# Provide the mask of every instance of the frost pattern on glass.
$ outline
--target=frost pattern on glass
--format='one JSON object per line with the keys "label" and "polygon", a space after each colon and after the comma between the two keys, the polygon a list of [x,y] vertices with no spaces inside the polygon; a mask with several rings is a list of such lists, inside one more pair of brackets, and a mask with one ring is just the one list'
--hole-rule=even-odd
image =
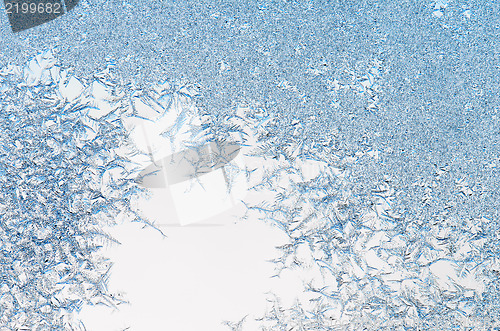
{"label": "frost pattern on glass", "polygon": [[[203,114],[203,124],[196,123],[194,132],[204,132],[198,139],[186,136],[181,148],[195,148],[209,141],[230,141],[239,143],[242,151],[236,160],[224,166],[231,189],[243,180],[253,194],[250,200],[245,195],[242,202],[249,208],[245,217],[258,217],[277,226],[289,235],[290,242],[280,248],[282,256],[274,261],[278,276],[286,269],[307,271],[303,294],[298,294],[296,306],[284,307],[278,296],[271,300],[275,307],[260,319],[262,330],[356,330],[361,328],[380,329],[452,329],[457,326],[478,329],[489,329],[496,324],[499,265],[497,248],[498,232],[491,231],[495,222],[490,216],[480,214],[461,217],[460,210],[455,210],[462,200],[481,190],[466,177],[455,179],[450,176],[450,166],[436,166],[436,172],[429,178],[421,178],[406,187],[397,187],[393,178],[387,174],[379,180],[358,176],[376,168],[392,151],[374,149],[364,136],[357,146],[345,144],[340,132],[334,132],[322,139],[307,139],[303,120],[293,120],[286,129],[277,124],[278,117],[257,104],[237,106],[235,110],[215,115]],[[332,83],[333,91],[352,90],[367,94],[369,101],[366,111],[378,112],[378,86],[376,82],[384,68],[376,60],[367,74],[349,84]],[[420,198],[409,208],[404,208],[404,194],[409,190]],[[244,329],[248,319],[224,323],[231,329]],[[428,214],[420,211],[447,199],[448,203]],[[186,110],[192,106],[191,94],[183,94]],[[176,130],[164,133],[168,141],[177,138]],[[288,83],[282,82],[279,87],[296,91]],[[158,99],[152,91],[145,98]],[[185,117],[178,115],[176,123]]]}
{"label": "frost pattern on glass", "polygon": [[144,222],[131,207],[133,197],[143,191],[134,182],[134,167],[119,149],[128,144],[127,132],[122,125],[121,116],[128,110],[124,91],[118,89],[118,83],[108,69],[87,80],[79,79],[71,75],[70,71],[59,66],[51,52],[47,51],[36,56],[24,66],[10,66],[0,69],[0,189],[2,198],[0,202],[0,276],[0,329],[5,330],[73,330],[85,328],[71,315],[85,305],[105,305],[114,307],[125,301],[121,297],[107,290],[107,280],[112,263],[99,255],[99,247],[113,240],[101,227],[124,220]]}
{"label": "frost pattern on glass", "polygon": [[[289,243],[281,247],[282,256],[275,260],[277,275],[289,269],[307,271],[303,294],[298,294],[296,306],[284,307],[278,296],[271,300],[275,305],[260,321],[262,330],[452,329],[458,327],[486,330],[497,327],[500,265],[497,220],[475,208],[475,215],[463,216],[463,210],[471,206],[470,198],[484,190],[474,178],[450,176],[452,165],[436,165],[436,173],[401,188],[390,175],[368,181],[365,175],[392,152],[376,150],[363,140],[356,146],[344,143],[341,132],[332,132],[321,139],[308,139],[303,119],[292,120],[288,128],[278,124],[279,117],[258,104],[239,105],[234,112],[207,115],[195,107],[196,86],[160,84],[148,91],[121,82],[112,75],[112,65],[90,79],[78,79],[59,66],[49,51],[37,56],[24,67],[10,66],[0,70],[1,143],[0,182],[3,199],[0,203],[2,259],[1,273],[0,326],[10,329],[53,329],[82,328],[70,315],[86,304],[118,305],[123,299],[107,291],[106,284],[111,262],[99,256],[99,246],[113,238],[100,230],[102,225],[115,223],[123,219],[154,224],[138,215],[134,206],[134,196],[146,193],[138,184],[137,178],[146,167],[162,157],[188,149],[203,152],[206,144],[239,143],[241,151],[236,160],[223,165],[229,191],[245,187],[260,201],[242,199],[248,208],[246,217],[258,217],[279,227],[289,236]],[[376,60],[369,72],[347,85],[331,80],[331,93],[336,101],[344,89],[364,93],[367,100],[366,111],[376,112],[380,109],[378,80],[383,68]],[[155,132],[157,145],[140,141],[148,122],[164,121],[172,124],[166,130]],[[224,324],[233,329],[244,329],[248,319]],[[299,94],[290,82],[282,81],[277,87]],[[414,205],[405,209],[405,198]],[[428,213],[429,207],[442,204]]]}
{"label": "frost pattern on glass", "polygon": [[[252,190],[265,197],[259,202],[248,205],[250,214],[276,225],[289,235],[289,243],[281,247],[282,255],[275,261],[278,277],[285,268],[305,271],[309,278],[305,281],[303,294],[298,295],[296,307],[283,307],[278,296],[273,299],[274,307],[262,319],[262,330],[307,330],[410,329],[453,329],[457,327],[485,330],[498,326],[498,289],[500,269],[497,244],[499,232],[491,230],[495,221],[481,214],[460,218],[452,210],[457,204],[447,205],[443,213],[419,217],[392,207],[401,199],[388,175],[375,184],[358,182],[354,175],[356,166],[375,164],[382,157],[381,152],[366,146],[354,152],[344,149],[338,138],[333,135],[321,141],[307,142],[303,134],[300,121],[294,121],[285,134],[273,124],[272,115],[264,115],[257,120],[263,124],[253,131],[255,147],[246,156],[256,158],[255,167],[246,170]],[[446,175],[450,167],[440,167],[431,180],[421,182],[422,186],[427,188],[420,205],[411,206],[416,209],[424,208],[437,186],[450,187],[456,200],[472,195],[471,184],[464,179],[450,180]],[[235,114],[225,123],[237,123],[243,121]],[[367,190],[358,188],[367,185],[373,186]]]}

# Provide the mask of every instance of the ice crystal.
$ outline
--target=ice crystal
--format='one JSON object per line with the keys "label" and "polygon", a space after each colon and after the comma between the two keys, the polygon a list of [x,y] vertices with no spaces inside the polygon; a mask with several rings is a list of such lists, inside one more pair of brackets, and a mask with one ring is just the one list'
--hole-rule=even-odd
{"label": "ice crystal", "polygon": [[436,206],[434,215],[421,214],[417,217],[409,211],[422,209],[434,199],[438,187],[442,189],[448,185],[457,192],[455,199],[471,197],[478,190],[464,178],[445,181],[449,166],[438,169],[434,179],[422,184],[424,188],[421,202],[404,210],[393,208],[402,200],[391,177],[385,176],[367,189],[361,188],[356,175],[356,166],[376,164],[383,154],[367,145],[353,154],[343,147],[338,136],[333,135],[323,140],[307,142],[301,134],[301,123],[297,121],[286,131],[293,134],[282,135],[273,123],[272,116],[255,117],[236,113],[225,123],[246,123],[247,130],[251,128],[254,147],[246,155],[256,165],[248,175],[252,190],[265,197],[260,202],[248,205],[250,213],[276,225],[289,235],[289,243],[281,247],[282,256],[274,261],[279,275],[285,269],[311,270],[316,274],[305,283],[304,293],[294,307],[283,307],[278,297],[274,301],[274,307],[262,320],[262,329],[277,330],[395,329],[452,329],[456,327],[483,329],[498,327],[495,313],[499,310],[493,301],[498,295],[498,231],[494,221],[481,214],[460,217],[453,208],[459,203],[453,202],[440,214]]}
{"label": "ice crystal", "polygon": [[[498,327],[498,289],[500,270],[497,221],[487,206],[490,182],[484,179],[496,169],[497,159],[492,158],[476,162],[485,166],[482,173],[466,172],[462,163],[436,163],[418,176],[395,178],[395,172],[382,173],[394,165],[395,146],[379,149],[374,146],[371,132],[353,138],[352,133],[334,129],[320,138],[307,136],[307,125],[315,120],[315,115],[285,121],[258,102],[238,105],[235,110],[209,114],[196,107],[195,98],[199,89],[196,85],[159,84],[148,90],[124,84],[114,77],[110,68],[87,79],[79,79],[58,65],[50,52],[44,52],[22,67],[12,66],[0,70],[1,142],[0,181],[2,188],[0,239],[2,247],[1,326],[5,328],[62,329],[78,326],[69,314],[87,304],[117,305],[121,300],[107,291],[106,283],[111,263],[98,255],[103,241],[113,240],[100,229],[103,224],[113,224],[122,218],[149,223],[132,209],[134,195],[144,192],[139,184],[159,169],[157,160],[163,162],[166,182],[194,181],[215,169],[223,169],[229,192],[246,186],[258,201],[242,199],[248,208],[247,218],[256,216],[279,227],[289,236],[289,242],[280,248],[282,255],[274,261],[278,277],[287,270],[306,270],[314,274],[304,280],[304,293],[299,294],[295,306],[284,306],[278,297],[272,300],[273,306],[260,321],[262,330],[452,329],[457,327],[483,329]],[[367,116],[378,115],[382,108],[380,82],[385,69],[378,60],[364,71],[351,72],[351,77],[328,80],[329,93],[336,108],[344,107],[343,98],[362,95],[359,105]],[[299,98],[304,97],[299,87],[283,79],[276,87]],[[236,323],[226,322],[231,329],[244,329],[248,318]],[[170,162],[191,166],[181,174]],[[310,74],[321,75],[319,71],[311,68]]]}
{"label": "ice crystal", "polygon": [[108,69],[85,81],[72,76],[68,69],[60,67],[51,52],[47,51],[36,56],[24,66],[10,66],[0,70],[0,117],[0,185],[1,189],[0,214],[1,275],[0,292],[0,328],[11,330],[62,330],[84,327],[70,317],[85,304],[115,306],[123,301],[106,289],[111,262],[99,255],[99,248],[112,238],[102,231],[102,225],[113,224],[123,219],[142,221],[130,207],[133,196],[141,192],[132,175],[127,172],[131,162],[119,153],[119,147],[126,145],[128,133],[122,125],[120,117],[124,110],[117,84]]}

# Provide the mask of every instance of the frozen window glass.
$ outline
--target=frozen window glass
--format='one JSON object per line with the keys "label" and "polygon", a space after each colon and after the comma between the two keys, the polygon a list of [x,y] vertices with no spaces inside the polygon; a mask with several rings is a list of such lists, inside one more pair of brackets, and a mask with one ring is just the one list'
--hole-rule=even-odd
{"label": "frozen window glass", "polygon": [[500,164],[499,95],[500,3],[493,1],[298,1],[46,0],[3,0],[0,13],[0,330],[359,330],[494,330],[500,328],[499,169]]}

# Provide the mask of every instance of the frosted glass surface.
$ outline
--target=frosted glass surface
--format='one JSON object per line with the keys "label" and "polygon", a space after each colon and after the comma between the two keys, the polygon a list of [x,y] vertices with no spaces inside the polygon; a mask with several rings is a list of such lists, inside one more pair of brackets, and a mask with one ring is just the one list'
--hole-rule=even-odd
{"label": "frosted glass surface", "polygon": [[[201,1],[64,1],[64,14],[45,15],[28,27],[14,24],[13,1],[5,1],[0,13],[0,330],[361,330],[495,330],[500,328],[499,173],[499,55],[500,3],[493,1]],[[48,1],[37,1],[36,10],[46,10]]]}

